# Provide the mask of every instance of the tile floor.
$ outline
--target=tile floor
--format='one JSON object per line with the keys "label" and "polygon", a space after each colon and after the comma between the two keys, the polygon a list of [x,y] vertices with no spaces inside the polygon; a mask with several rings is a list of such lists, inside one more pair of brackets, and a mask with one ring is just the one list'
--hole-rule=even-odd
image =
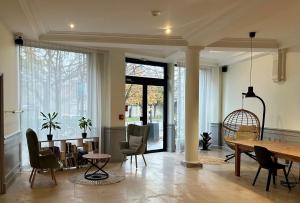
{"label": "tile floor", "polygon": [[[283,187],[279,183],[283,178],[283,174],[279,173],[277,179],[277,185],[271,185],[270,192],[265,192],[266,176],[266,172],[262,171],[255,187],[251,185],[252,181],[257,169],[257,165],[255,161],[242,157],[242,162],[241,177],[234,176],[234,162],[218,165],[204,165],[202,169],[188,169],[181,166],[180,162],[183,158],[183,154],[169,153],[164,153],[146,154],[145,157],[149,166],[145,167],[141,157],[138,158],[138,164],[139,168],[135,170],[135,164],[131,165],[129,159],[121,168],[119,163],[110,163],[106,169],[126,175],[126,179],[119,183],[111,185],[99,186],[85,186],[72,184],[68,179],[73,175],[81,172],[85,169],[60,171],[56,173],[58,184],[54,186],[49,176],[37,174],[34,188],[31,189],[28,182],[29,172],[22,172],[10,187],[6,195],[0,195],[0,203],[13,202],[63,203],[74,203],[85,202],[89,203],[100,202],[110,203],[111,202],[208,202],[253,202],[257,203],[262,202],[300,202],[300,185],[298,185],[289,192],[287,188]],[[207,152],[199,152],[211,156],[223,157],[225,153],[223,150],[214,150]],[[297,174],[298,168],[297,164],[293,174]]]}

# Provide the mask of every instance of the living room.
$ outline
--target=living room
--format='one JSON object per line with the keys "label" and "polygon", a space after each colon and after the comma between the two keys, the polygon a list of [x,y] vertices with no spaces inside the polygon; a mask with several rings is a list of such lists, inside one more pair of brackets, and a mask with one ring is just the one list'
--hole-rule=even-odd
{"label": "living room", "polygon": [[[300,158],[299,98],[298,89],[299,85],[300,43],[298,22],[300,5],[296,0],[285,2],[279,0],[246,2],[242,0],[210,1],[141,1],[133,0],[129,2],[111,1],[71,1],[12,0],[0,2],[0,72],[1,76],[0,107],[0,178],[1,188],[0,202],[198,202],[249,201],[268,202],[297,202],[299,198]],[[260,155],[272,164],[262,164]]]}

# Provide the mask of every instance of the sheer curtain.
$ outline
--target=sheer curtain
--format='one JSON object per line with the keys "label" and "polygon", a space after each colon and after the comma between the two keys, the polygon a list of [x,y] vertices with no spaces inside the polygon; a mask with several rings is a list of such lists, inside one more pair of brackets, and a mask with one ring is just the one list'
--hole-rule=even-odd
{"label": "sheer curtain", "polygon": [[[219,107],[214,105],[216,103],[212,101],[215,94],[218,94],[218,92],[214,92],[213,86],[215,81],[213,77],[214,72],[211,70],[218,67],[209,66],[205,65],[201,65],[199,73],[200,74],[199,93],[199,133],[208,132],[210,131],[210,124],[212,121],[214,109],[218,109]],[[185,134],[185,84],[186,80],[185,73],[186,72],[185,68],[185,64],[182,62],[177,62],[178,66],[174,68],[174,106],[175,106],[174,110],[176,137],[176,152],[184,152]]]}
{"label": "sheer curtain", "polygon": [[47,140],[48,130],[41,130],[41,126],[43,121],[39,112],[47,113],[58,112],[57,122],[60,122],[61,130],[57,130],[53,131],[54,139],[72,138],[81,136],[81,131],[78,125],[78,121],[82,116],[87,117],[92,119],[93,126],[91,135],[95,137],[98,122],[97,119],[97,100],[95,87],[96,83],[95,72],[95,67],[92,63],[92,55],[87,53],[47,48],[42,48],[26,46],[20,47],[20,65],[19,69],[20,73],[20,101],[23,112],[21,119],[21,128],[23,136],[23,163],[28,161],[27,143],[25,133],[28,127],[35,130],[40,140]]}
{"label": "sheer curtain", "polygon": [[199,114],[200,118],[199,123],[199,133],[208,132],[210,131],[210,126],[212,115],[212,107],[213,109],[212,103],[213,105],[212,98],[212,69],[209,67],[205,66],[201,66],[200,71],[199,95],[200,97],[199,101],[200,103],[199,109],[200,113]]}
{"label": "sheer curtain", "polygon": [[174,114],[176,138],[175,142],[176,144],[176,151],[179,152],[183,152],[184,150],[185,138],[185,79],[186,81],[185,73],[186,75],[185,64],[182,62],[177,62],[178,65],[174,67]]}

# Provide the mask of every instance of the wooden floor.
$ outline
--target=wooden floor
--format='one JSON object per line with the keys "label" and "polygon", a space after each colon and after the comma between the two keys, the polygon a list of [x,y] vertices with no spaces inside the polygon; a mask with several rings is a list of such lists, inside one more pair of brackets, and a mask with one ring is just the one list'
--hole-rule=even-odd
{"label": "wooden floor", "polygon": [[[69,170],[56,172],[57,183],[56,187],[49,176],[37,174],[34,188],[31,190],[28,180],[30,172],[22,172],[11,186],[6,194],[0,196],[0,202],[30,202],[49,203],[72,202],[70,203],[85,202],[91,203],[98,202],[186,202],[237,202],[241,203],[248,202],[256,203],[263,202],[300,202],[300,186],[298,185],[290,191],[278,183],[283,179],[283,175],[280,171],[277,178],[277,185],[271,185],[270,192],[265,192],[266,178],[266,172],[262,171],[254,188],[251,184],[257,169],[257,165],[255,161],[243,157],[241,169],[241,177],[234,176],[234,163],[232,159],[228,164],[204,165],[202,169],[188,169],[181,166],[180,162],[183,158],[183,154],[169,153],[156,153],[144,155],[149,165],[145,168],[141,157],[138,158],[138,164],[139,168],[135,170],[135,164],[131,165],[129,159],[120,169],[120,164],[109,164],[107,169],[113,171],[126,175],[126,179],[122,182],[116,184],[103,186],[90,186],[76,185],[70,182],[69,178],[74,175],[83,171],[82,169],[78,170]],[[199,152],[208,156],[217,157],[223,157],[225,153],[223,150],[213,150],[208,152]],[[294,172],[295,176],[298,171],[298,167]]]}

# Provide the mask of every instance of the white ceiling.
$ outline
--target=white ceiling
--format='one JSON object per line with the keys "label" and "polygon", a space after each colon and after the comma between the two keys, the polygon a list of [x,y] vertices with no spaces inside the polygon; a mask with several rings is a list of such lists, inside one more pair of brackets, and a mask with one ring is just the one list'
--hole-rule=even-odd
{"label": "white ceiling", "polygon": [[[0,0],[0,21],[14,32],[23,32],[26,38],[64,43],[79,44],[83,46],[102,47],[124,47],[129,48],[133,46],[133,50],[142,49],[154,50],[162,50],[161,46],[166,47],[162,53],[168,55],[186,45],[208,46],[225,38],[238,39],[248,37],[248,31],[257,31],[257,38],[269,40],[274,40],[279,48],[296,47],[300,45],[300,28],[299,24],[300,14],[300,0],[294,0],[183,0],[102,0]],[[162,15],[155,17],[151,16],[151,10],[160,10]],[[169,36],[163,32],[168,26],[173,30]],[[68,25],[74,23],[75,27],[72,31]],[[156,45],[161,47],[156,49]]]}

